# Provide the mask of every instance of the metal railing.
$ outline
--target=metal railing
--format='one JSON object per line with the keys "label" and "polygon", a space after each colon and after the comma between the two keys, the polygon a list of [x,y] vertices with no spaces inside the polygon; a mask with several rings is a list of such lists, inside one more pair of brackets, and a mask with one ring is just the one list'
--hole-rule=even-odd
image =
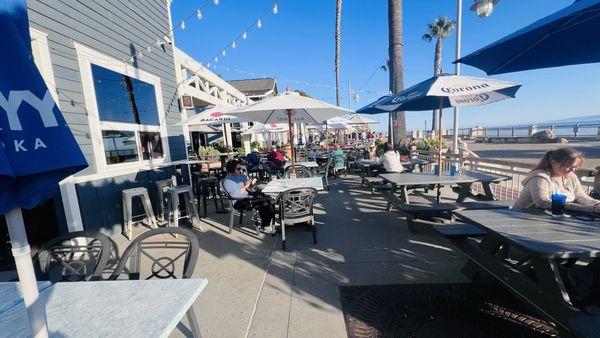
{"label": "metal railing", "polygon": [[[461,154],[445,153],[442,154],[442,171],[450,171],[450,166],[455,165],[466,172],[471,171],[476,171],[506,176],[510,179],[492,185],[492,190],[499,200],[513,200],[517,199],[522,189],[522,182],[534,166],[534,164],[512,161],[508,161],[470,156],[464,156],[461,151]],[[583,188],[589,193],[594,189],[594,180],[598,170],[580,169],[577,173]],[[413,153],[413,157],[428,160],[432,162],[424,167],[424,171],[429,172],[434,172],[434,166],[437,162],[438,155],[437,151],[418,150]],[[483,188],[481,184],[477,183],[472,186],[473,193],[483,193]]]}

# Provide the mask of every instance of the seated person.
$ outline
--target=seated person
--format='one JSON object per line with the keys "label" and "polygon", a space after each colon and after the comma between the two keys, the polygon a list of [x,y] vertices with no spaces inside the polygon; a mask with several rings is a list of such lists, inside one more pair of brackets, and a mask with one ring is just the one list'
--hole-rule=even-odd
{"label": "seated person", "polygon": [[380,166],[378,169],[379,173],[383,172],[390,173],[400,173],[404,171],[404,168],[401,163],[400,158],[400,154],[396,151],[394,149],[393,145],[387,142],[384,145],[384,152],[379,161]]}
{"label": "seated person", "polygon": [[242,174],[242,167],[239,161],[235,160],[229,160],[226,165],[226,169],[228,174],[223,180],[223,188],[233,197],[242,199],[233,201],[233,208],[240,211],[248,211],[255,209],[259,212],[261,220],[261,228],[266,232],[270,231],[269,227],[273,216],[273,211],[271,198],[265,195],[259,190],[249,190],[253,180],[246,177]]}
{"label": "seated person", "polygon": [[329,159],[334,162],[331,165],[330,169],[332,170],[332,174],[336,175],[337,174],[336,169],[345,169],[345,157],[343,151],[340,146],[339,144],[336,144],[333,150],[329,153],[328,158]]}
{"label": "seated person", "polygon": [[570,147],[547,151],[537,166],[531,170],[527,177],[522,181],[523,189],[513,207],[517,209],[528,208],[538,208],[551,209],[551,194],[562,194],[566,196],[566,202],[565,209],[570,210],[588,212],[600,212],[600,201],[589,197],[584,191],[575,172],[583,163],[583,158],[581,153]]}
{"label": "seated person", "polygon": [[318,154],[317,151],[313,148],[312,148],[307,152],[307,156],[308,160],[313,161],[315,161]]}
{"label": "seated person", "polygon": [[247,167],[248,173],[258,173],[261,180],[263,180],[264,176],[264,170],[262,167],[261,162],[261,158],[257,148],[253,148],[251,153],[247,156]]}
{"label": "seated person", "polygon": [[272,162],[276,165],[281,168],[283,168],[285,164],[285,159],[284,155],[281,151],[281,147],[277,146],[275,150],[272,146],[267,157],[268,161]]}
{"label": "seated person", "polygon": [[377,160],[378,158],[377,154],[377,150],[375,144],[370,144],[368,150],[369,151],[365,153],[366,157],[366,159]]}

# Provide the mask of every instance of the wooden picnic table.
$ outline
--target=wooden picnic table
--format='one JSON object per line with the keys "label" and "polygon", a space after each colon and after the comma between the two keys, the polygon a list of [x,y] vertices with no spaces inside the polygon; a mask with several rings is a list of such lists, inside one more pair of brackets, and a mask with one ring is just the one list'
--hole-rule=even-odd
{"label": "wooden picnic table", "polygon": [[470,172],[458,175],[452,176],[445,171],[441,176],[436,175],[433,173],[390,173],[378,175],[385,181],[391,183],[392,187],[392,192],[400,191],[400,196],[404,203],[410,204],[407,191],[409,186],[438,186],[436,202],[439,203],[441,193],[440,188],[445,185],[457,184],[460,188],[456,202],[463,202],[470,194],[472,184],[478,182],[482,183],[485,194],[485,200],[496,200],[491,188],[491,183],[497,183],[509,179],[509,177],[495,174],[476,172]]}
{"label": "wooden picnic table", "polygon": [[[546,319],[556,323],[566,336],[600,337],[600,317],[592,317],[575,307],[564,283],[561,272],[583,258],[595,260],[600,256],[600,220],[591,221],[572,217],[556,218],[539,209],[518,210],[497,209],[493,210],[457,210],[454,214],[467,223],[471,223],[484,232],[482,240],[478,243],[466,233],[462,236],[453,236],[452,241],[469,259],[462,271],[469,278],[476,279],[481,271],[487,271],[516,295],[524,300],[538,313]],[[508,260],[500,251],[507,252],[509,248],[515,248],[526,255],[517,262]]]}

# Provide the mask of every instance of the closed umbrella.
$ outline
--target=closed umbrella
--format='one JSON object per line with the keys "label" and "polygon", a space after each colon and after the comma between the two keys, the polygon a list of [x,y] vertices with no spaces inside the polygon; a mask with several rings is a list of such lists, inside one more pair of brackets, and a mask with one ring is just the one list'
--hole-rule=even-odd
{"label": "closed umbrella", "polygon": [[320,124],[329,119],[352,112],[351,110],[323,102],[312,98],[301,96],[298,93],[287,91],[282,94],[265,99],[251,105],[243,107],[232,113],[232,115],[239,116],[246,119],[262,123],[283,123],[287,122],[289,127],[289,141],[292,148],[292,165],[295,161],[294,150],[293,132],[292,123],[316,124]]}
{"label": "closed umbrella", "polygon": [[450,107],[464,107],[485,105],[491,103],[510,98],[514,98],[521,85],[515,83],[493,79],[470,77],[455,75],[441,75],[430,78],[399,93],[382,98],[358,110],[358,112],[368,114],[399,111],[429,111],[435,109],[440,109],[439,120],[439,133],[440,145],[438,162],[440,170],[438,175],[441,175],[442,109]]}
{"label": "closed umbrella", "polygon": [[457,62],[470,65],[482,69],[489,75],[536,69],[570,65],[600,62],[600,38],[594,33],[600,25],[600,0],[578,0],[571,5],[557,12],[539,20],[489,45],[461,58]]}
{"label": "closed umbrella", "polygon": [[199,129],[199,127],[206,125],[211,125],[222,124],[223,130],[223,134],[228,160],[230,156],[230,151],[227,137],[226,124],[229,123],[235,123],[248,122],[248,120],[240,118],[239,116],[234,116],[229,113],[237,107],[229,106],[213,106],[193,116],[188,119],[177,124],[178,125],[186,125],[191,132]]}
{"label": "closed umbrella", "polygon": [[31,209],[54,194],[59,182],[65,178],[87,167],[87,163],[77,143],[53,99],[34,63],[29,46],[29,39],[23,40],[12,20],[6,18],[5,13],[1,13],[0,30],[4,36],[0,40],[1,59],[0,66],[0,115],[6,118],[0,118],[0,141],[4,146],[0,148],[0,215],[5,215],[11,240],[12,250],[32,332],[35,337],[48,337],[44,305],[40,301],[27,238],[20,208]]}

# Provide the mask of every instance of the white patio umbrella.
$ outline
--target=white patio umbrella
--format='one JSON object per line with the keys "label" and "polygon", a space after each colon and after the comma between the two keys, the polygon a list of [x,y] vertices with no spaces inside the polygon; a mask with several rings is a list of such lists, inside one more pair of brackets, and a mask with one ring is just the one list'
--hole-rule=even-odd
{"label": "white patio umbrella", "polygon": [[365,117],[359,114],[353,114],[347,119],[349,120],[348,124],[353,125],[362,125],[377,124],[380,122],[379,121]]}
{"label": "white patio umbrella", "polygon": [[227,114],[236,109],[236,107],[230,106],[213,106],[191,117],[186,120],[179,123],[176,125],[186,125],[190,131],[200,131],[200,126],[222,124],[223,130],[223,134],[228,160],[230,156],[230,149],[227,137],[227,133],[226,124],[233,123],[247,122],[249,121],[238,116]]}
{"label": "white patio umbrella", "polygon": [[271,133],[277,133],[286,132],[290,130],[288,124],[282,123],[276,123],[264,124],[257,122],[255,122],[254,126],[243,132],[242,131],[242,135],[248,135],[261,134],[265,133],[268,134],[268,145],[271,146],[272,144]]}
{"label": "white patio umbrella", "polygon": [[298,93],[287,91],[279,95],[265,99],[251,105],[243,107],[230,114],[252,121],[263,123],[282,123],[287,122],[289,127],[289,141],[292,148],[292,165],[295,161],[295,157],[293,147],[294,143],[293,138],[292,129],[292,123],[320,124],[332,118],[353,112],[348,109],[323,102],[312,98],[301,96]]}

